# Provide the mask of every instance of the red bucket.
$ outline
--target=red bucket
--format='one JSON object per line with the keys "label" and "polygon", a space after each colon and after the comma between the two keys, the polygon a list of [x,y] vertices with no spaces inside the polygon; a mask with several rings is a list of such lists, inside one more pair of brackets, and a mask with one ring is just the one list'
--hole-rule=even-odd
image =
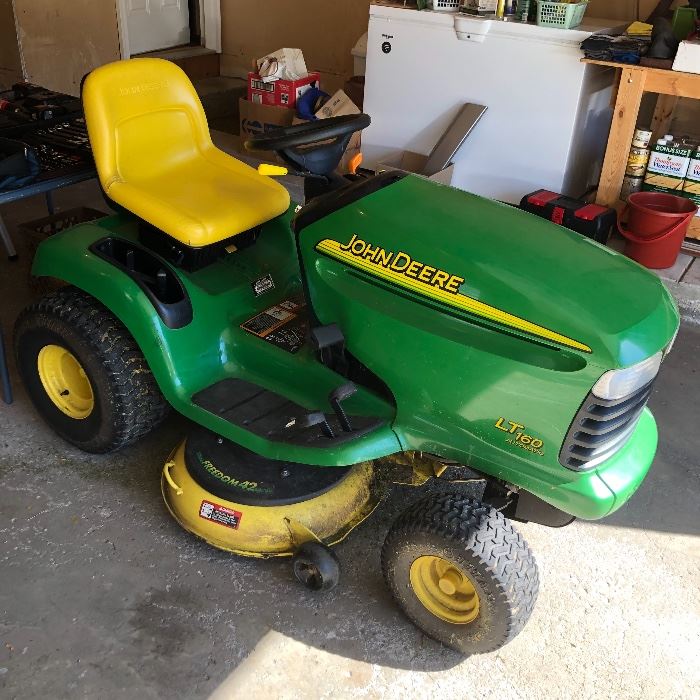
{"label": "red bucket", "polygon": [[[674,265],[678,256],[689,226],[698,209],[691,200],[673,195],[653,192],[639,192],[630,195],[624,211],[618,215],[618,229],[627,240],[625,255],[650,269],[664,269]],[[622,223],[627,213],[627,224]]]}

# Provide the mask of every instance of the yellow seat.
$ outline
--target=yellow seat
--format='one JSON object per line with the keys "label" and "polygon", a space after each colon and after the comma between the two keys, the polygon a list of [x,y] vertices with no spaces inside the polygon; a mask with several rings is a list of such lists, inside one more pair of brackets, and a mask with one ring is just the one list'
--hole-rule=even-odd
{"label": "yellow seat", "polygon": [[141,58],[107,64],[93,71],[84,82],[83,99],[88,132],[100,181],[109,198],[182,243],[192,247],[200,247],[216,243],[249,230],[285,212],[290,202],[287,190],[277,182],[216,148],[212,143],[205,115],[199,99],[190,81],[180,68],[164,59]]}

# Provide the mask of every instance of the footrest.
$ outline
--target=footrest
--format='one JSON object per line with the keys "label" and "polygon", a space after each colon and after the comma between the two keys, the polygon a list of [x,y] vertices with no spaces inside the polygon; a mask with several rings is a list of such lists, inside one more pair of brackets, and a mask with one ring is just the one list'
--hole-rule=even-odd
{"label": "footrest", "polygon": [[335,415],[331,413],[325,413],[335,437],[330,438],[323,434],[318,426],[305,427],[303,419],[310,411],[278,394],[250,382],[239,379],[225,379],[199,392],[192,397],[192,403],[221,418],[258,436],[272,441],[307,447],[326,447],[346,442],[365,435],[383,425],[385,421],[376,418],[350,415],[353,428],[352,432],[344,432]]}

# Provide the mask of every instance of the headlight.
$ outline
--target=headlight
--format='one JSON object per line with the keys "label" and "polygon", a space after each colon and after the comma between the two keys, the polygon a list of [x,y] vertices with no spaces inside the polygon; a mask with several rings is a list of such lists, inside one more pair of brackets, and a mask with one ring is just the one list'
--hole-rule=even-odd
{"label": "headlight", "polygon": [[605,373],[596,383],[593,388],[592,393],[599,398],[607,400],[618,400],[630,395],[650,382],[658,373],[663,356],[663,351],[660,351],[650,358],[630,367],[618,370],[612,370]]}

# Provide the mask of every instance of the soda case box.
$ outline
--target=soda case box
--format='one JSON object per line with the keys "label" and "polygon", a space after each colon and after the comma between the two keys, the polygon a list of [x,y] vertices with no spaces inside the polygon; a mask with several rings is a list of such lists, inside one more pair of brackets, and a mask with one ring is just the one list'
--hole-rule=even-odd
{"label": "soda case box", "polygon": [[[700,207],[700,147],[692,153],[689,166],[683,186],[683,195],[687,197]],[[700,217],[700,209],[696,215]]]}
{"label": "soda case box", "polygon": [[689,168],[693,148],[688,146],[667,146],[657,145],[652,149],[642,190],[678,194],[682,193],[684,181]]}
{"label": "soda case box", "polygon": [[312,72],[305,77],[298,80],[277,80],[270,82],[265,82],[258,73],[250,72],[248,76],[248,101],[255,104],[267,106],[294,108],[298,99],[313,86],[320,87],[320,73]]}

